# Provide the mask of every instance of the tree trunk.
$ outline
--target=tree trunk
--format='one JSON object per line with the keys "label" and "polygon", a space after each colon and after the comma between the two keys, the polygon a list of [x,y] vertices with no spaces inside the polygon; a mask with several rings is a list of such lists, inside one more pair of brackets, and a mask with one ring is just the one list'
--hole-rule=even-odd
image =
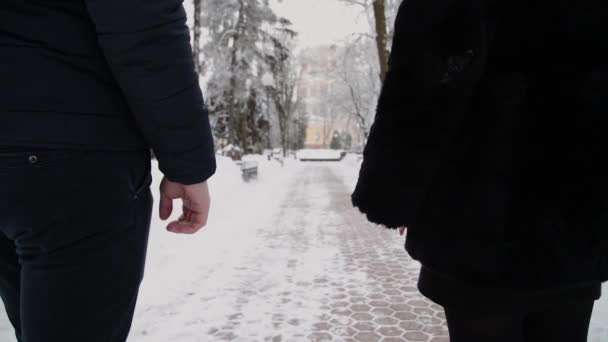
{"label": "tree trunk", "polygon": [[288,124],[288,115],[282,102],[280,96],[278,92],[275,88],[269,88],[269,91],[274,103],[275,108],[277,112],[277,116],[278,120],[281,146],[283,150],[283,156],[285,157],[286,155],[288,136],[287,128]]}
{"label": "tree trunk", "polygon": [[377,47],[380,66],[380,79],[382,83],[385,78],[386,74],[388,70],[388,56],[389,54],[387,48],[387,25],[385,0],[373,0],[373,6],[376,30],[376,43]]}
{"label": "tree trunk", "polygon": [[200,61],[201,51],[200,41],[201,37],[201,6],[202,8],[201,0],[193,0],[194,6],[194,14],[193,37],[193,55],[196,73],[200,75],[201,69]]}
{"label": "tree trunk", "polygon": [[252,150],[248,152],[257,153],[256,149],[257,149],[259,141],[258,142],[259,137],[256,123],[257,121],[257,114],[258,110],[257,105],[257,92],[252,88],[249,95],[247,113],[247,120],[248,132],[247,143],[246,148],[251,145]]}
{"label": "tree trunk", "polygon": [[230,137],[231,143],[236,145],[243,149],[246,147],[242,142],[243,125],[242,120],[243,113],[241,112],[236,100],[238,83],[237,80],[237,75],[239,65],[238,56],[239,40],[241,37],[244,18],[244,5],[242,1],[239,1],[240,6],[236,25],[235,26],[235,32],[232,36],[231,58],[230,71],[230,79],[229,88],[227,92],[227,113],[230,124]]}

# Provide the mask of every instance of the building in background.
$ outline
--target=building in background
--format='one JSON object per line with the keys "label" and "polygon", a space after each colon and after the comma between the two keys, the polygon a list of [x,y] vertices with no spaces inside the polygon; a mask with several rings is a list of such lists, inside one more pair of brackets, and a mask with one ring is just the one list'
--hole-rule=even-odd
{"label": "building in background", "polygon": [[345,149],[360,145],[361,138],[355,122],[347,111],[344,103],[345,99],[341,93],[340,80],[336,72],[338,61],[338,48],[333,45],[310,48],[303,50],[298,58],[301,68],[301,75],[298,86],[298,96],[301,100],[301,110],[305,113],[308,120],[305,143],[305,148],[314,149],[337,147]]}

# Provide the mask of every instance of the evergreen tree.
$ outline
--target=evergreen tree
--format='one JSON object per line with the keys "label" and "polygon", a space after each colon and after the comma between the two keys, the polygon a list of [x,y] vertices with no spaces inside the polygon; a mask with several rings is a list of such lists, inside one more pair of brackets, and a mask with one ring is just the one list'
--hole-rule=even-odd
{"label": "evergreen tree", "polygon": [[261,81],[263,74],[269,70],[268,64],[269,58],[277,52],[276,44],[280,43],[278,36],[289,30],[290,22],[277,16],[269,6],[268,0],[201,0],[205,9],[201,15],[203,27],[209,32],[209,43],[204,46],[205,64],[210,73],[207,88],[207,95],[211,111],[214,116],[216,135],[220,147],[230,144],[236,145],[248,152],[259,152],[265,143],[260,128],[268,127],[261,114],[264,86]]}

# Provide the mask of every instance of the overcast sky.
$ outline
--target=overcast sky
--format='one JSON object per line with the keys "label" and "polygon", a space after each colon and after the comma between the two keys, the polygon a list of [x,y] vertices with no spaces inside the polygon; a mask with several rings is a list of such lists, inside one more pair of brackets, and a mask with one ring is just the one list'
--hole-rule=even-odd
{"label": "overcast sky", "polygon": [[272,5],[278,15],[285,17],[293,22],[293,27],[295,31],[299,32],[298,42],[300,47],[329,44],[342,40],[349,35],[356,33],[369,32],[369,25],[361,7],[344,5],[340,0],[281,0],[271,0]]}

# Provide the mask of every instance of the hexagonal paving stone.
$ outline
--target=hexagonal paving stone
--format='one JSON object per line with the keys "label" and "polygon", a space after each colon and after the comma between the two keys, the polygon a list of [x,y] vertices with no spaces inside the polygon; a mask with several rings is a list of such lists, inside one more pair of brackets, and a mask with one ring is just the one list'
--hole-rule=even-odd
{"label": "hexagonal paving stone", "polygon": [[326,313],[321,314],[317,316],[316,317],[318,321],[323,322],[329,321],[332,317],[331,315],[326,312]]}
{"label": "hexagonal paving stone", "polygon": [[380,317],[375,319],[374,318],[374,322],[380,325],[394,325],[400,322],[396,319],[391,317]]}
{"label": "hexagonal paving stone", "polygon": [[408,311],[412,310],[412,307],[410,305],[406,304],[393,304],[389,306],[389,308],[395,311]]}
{"label": "hexagonal paving stone", "polygon": [[425,326],[423,330],[425,332],[430,334],[434,336],[447,336],[448,334],[448,328],[442,325],[434,325],[432,326]]}
{"label": "hexagonal paving stone", "polygon": [[329,323],[335,326],[346,326],[350,324],[351,322],[351,320],[347,317],[342,316],[330,320]]}
{"label": "hexagonal paving stone", "polygon": [[405,322],[400,322],[399,325],[403,330],[408,331],[418,331],[423,329],[424,327],[424,325],[419,322],[415,321],[403,321]]}
{"label": "hexagonal paving stone", "polygon": [[442,324],[445,322],[444,321],[432,316],[428,315],[420,315],[417,320],[425,325],[437,325]]}
{"label": "hexagonal paving stone", "polygon": [[408,299],[406,297],[402,296],[392,296],[388,298],[389,303],[398,304],[407,302]]}
{"label": "hexagonal paving stone", "polygon": [[438,312],[435,314],[435,318],[436,317],[440,319],[445,320],[446,318],[445,312],[442,310]]}
{"label": "hexagonal paving stone", "polygon": [[450,342],[450,338],[446,336],[447,337],[435,337],[429,342]]}
{"label": "hexagonal paving stone", "polygon": [[408,275],[402,272],[397,272],[394,276],[394,278],[399,279],[404,279],[409,277]]}
{"label": "hexagonal paving stone", "polygon": [[410,305],[416,307],[429,307],[430,305],[430,303],[428,301],[424,300],[416,299],[418,300],[411,300],[407,303]]}
{"label": "hexagonal paving stone", "polygon": [[354,304],[363,304],[367,302],[367,299],[364,297],[351,297],[350,300],[351,303]]}
{"label": "hexagonal paving stone", "polygon": [[430,337],[430,336],[422,332],[408,332],[403,335],[403,336],[407,341],[418,342],[429,341]]}
{"label": "hexagonal paving stone", "polygon": [[394,337],[402,335],[404,332],[403,330],[397,327],[382,327],[376,330],[376,332],[382,336],[387,337]]}
{"label": "hexagonal paving stone", "polygon": [[360,342],[377,342],[381,340],[381,336],[375,333],[365,332],[360,332],[354,336],[355,340],[359,341]]}
{"label": "hexagonal paving stone", "polygon": [[349,316],[353,313],[350,310],[346,309],[334,309],[330,311],[330,313],[336,316]]}
{"label": "hexagonal paving stone", "polygon": [[404,342],[404,340],[402,338],[398,337],[386,337],[382,339],[381,342]]}
{"label": "hexagonal paving stone", "polygon": [[376,308],[384,308],[389,306],[391,304],[385,301],[375,300],[369,302],[369,305]]}
{"label": "hexagonal paving stone", "polygon": [[367,312],[371,310],[372,308],[371,306],[364,304],[355,304],[350,306],[350,309],[355,312]]}
{"label": "hexagonal paving stone", "polygon": [[390,279],[386,279],[384,283],[380,285],[385,289],[392,289],[398,287],[395,283],[390,281]]}
{"label": "hexagonal paving stone", "polygon": [[346,299],[349,296],[345,294],[336,294],[331,296],[331,299],[338,300]]}
{"label": "hexagonal paving stone", "polygon": [[444,320],[442,320],[435,317],[433,317],[430,324],[433,325],[445,324],[447,322]]}
{"label": "hexagonal paving stone", "polygon": [[391,296],[396,295],[400,295],[401,293],[401,291],[396,289],[388,289],[382,292],[385,294]]}
{"label": "hexagonal paving stone", "polygon": [[329,334],[324,332],[317,332],[309,335],[308,338],[311,342],[321,342],[332,341],[333,339],[332,335]]}
{"label": "hexagonal paving stone", "polygon": [[361,321],[370,321],[375,317],[371,315],[372,314],[359,312],[352,315],[351,316],[354,320]]}
{"label": "hexagonal paving stone", "polygon": [[353,328],[345,326],[341,326],[343,327],[335,327],[331,329],[329,331],[332,335],[342,337],[351,337],[355,335],[358,331]]}
{"label": "hexagonal paving stone", "polygon": [[313,330],[318,331],[328,331],[332,326],[331,324],[324,322],[321,322],[313,324]]}
{"label": "hexagonal paving stone", "polygon": [[382,294],[376,293],[374,293],[370,295],[369,294],[368,298],[374,300],[380,300],[385,299],[386,296]]}
{"label": "hexagonal paving stone", "polygon": [[418,292],[418,289],[416,287],[410,286],[404,286],[406,287],[401,287],[401,290],[405,292],[416,293]]}
{"label": "hexagonal paving stone", "polygon": [[372,310],[372,313],[378,316],[392,316],[394,313],[394,311],[388,308],[376,308]]}
{"label": "hexagonal paving stone", "polygon": [[410,321],[415,320],[419,317],[417,315],[411,312],[397,312],[392,316],[394,317],[401,321]]}
{"label": "hexagonal paving stone", "polygon": [[350,303],[345,301],[340,301],[338,302],[334,302],[329,305],[335,308],[344,308],[348,306],[349,306]]}
{"label": "hexagonal paving stone", "polygon": [[371,322],[357,322],[353,327],[357,330],[363,332],[371,331],[375,331],[378,326],[375,323]]}
{"label": "hexagonal paving stone", "polygon": [[425,308],[417,307],[418,308],[414,308],[413,311],[414,312],[420,315],[433,316],[434,316],[435,313],[434,310],[433,310],[429,308]]}

